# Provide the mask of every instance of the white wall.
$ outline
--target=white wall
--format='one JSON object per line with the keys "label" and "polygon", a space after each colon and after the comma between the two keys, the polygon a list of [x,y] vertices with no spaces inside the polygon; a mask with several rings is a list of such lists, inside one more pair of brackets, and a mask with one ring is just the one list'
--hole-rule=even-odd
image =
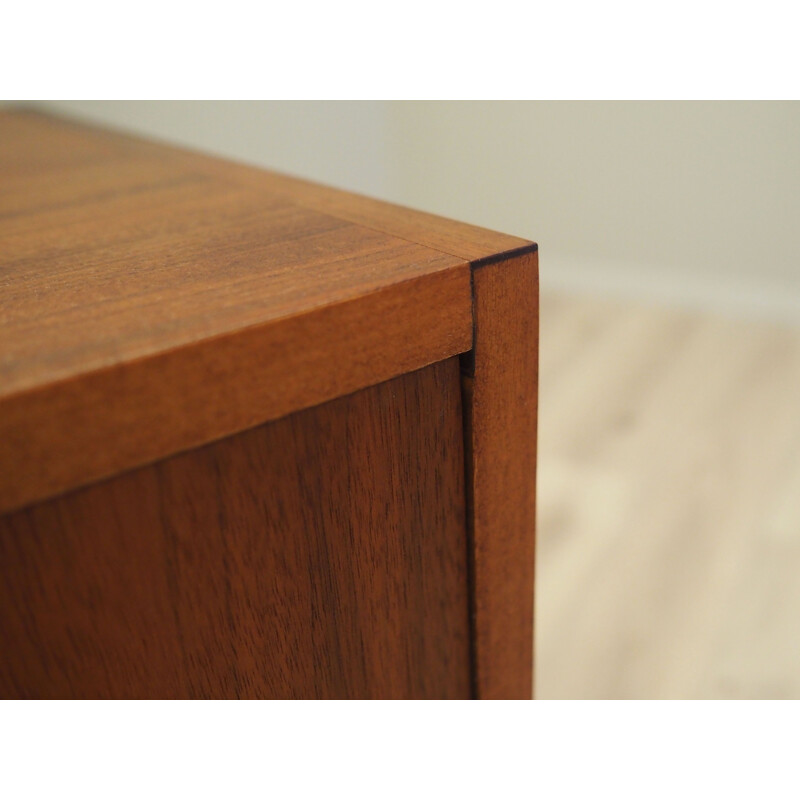
{"label": "white wall", "polygon": [[392,108],[390,152],[395,154],[390,184],[397,200],[539,240],[541,246],[542,282],[800,319],[800,248],[797,243],[800,212],[800,103],[547,103],[414,103]]}
{"label": "white wall", "polygon": [[543,285],[637,297],[800,322],[800,250],[797,231],[800,214],[800,103],[622,103],[600,102],[351,103],[309,102],[109,103],[59,102],[46,105],[126,128],[538,240]]}

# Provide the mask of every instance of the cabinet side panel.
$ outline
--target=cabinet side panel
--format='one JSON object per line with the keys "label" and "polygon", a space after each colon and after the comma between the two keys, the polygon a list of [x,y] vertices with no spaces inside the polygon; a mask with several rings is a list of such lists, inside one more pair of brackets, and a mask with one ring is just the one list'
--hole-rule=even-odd
{"label": "cabinet side panel", "polygon": [[462,358],[470,540],[472,569],[472,615],[476,697],[484,699],[524,699],[533,696],[533,628],[538,357],[538,252],[531,248],[513,257],[473,268],[474,318],[474,350]]}
{"label": "cabinet side panel", "polygon": [[374,387],[0,518],[0,696],[27,698],[465,698],[470,694],[470,670],[461,405],[457,359],[450,359]]}

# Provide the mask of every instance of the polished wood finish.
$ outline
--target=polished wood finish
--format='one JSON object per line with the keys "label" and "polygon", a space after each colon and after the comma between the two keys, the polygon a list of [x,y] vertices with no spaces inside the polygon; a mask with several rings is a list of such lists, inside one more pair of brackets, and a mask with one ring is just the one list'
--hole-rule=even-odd
{"label": "polished wood finish", "polygon": [[0,696],[9,697],[469,698],[470,689],[469,630],[463,487],[464,481],[458,360],[452,359],[224,440],[0,518]]}
{"label": "polished wood finish", "polygon": [[469,488],[470,528],[473,558],[473,640],[477,697],[489,699],[520,699],[532,696],[535,495],[538,357],[538,253],[534,245],[496,267],[478,265],[473,274],[475,327],[474,351],[463,360]]}
{"label": "polished wood finish", "polygon": [[291,204],[277,196],[184,170],[183,161],[126,149],[126,139],[88,136],[88,144],[69,125],[61,126],[44,117],[0,113],[0,172],[7,181],[0,219],[2,307],[0,349],[0,512],[213,440],[463,352],[471,346],[471,301],[468,264],[454,257]]}
{"label": "polished wood finish", "polygon": [[478,261],[530,245],[526,240],[352,193],[275,173],[270,173],[270,184],[272,188],[301,205],[328,213],[362,226],[415,242],[469,261]]}
{"label": "polished wood finish", "polygon": [[[0,112],[0,516],[0,545],[7,577],[0,612],[14,657],[4,680],[10,694],[52,696],[415,696],[529,697],[531,693],[537,329],[536,245],[512,237],[220,159],[36,113]],[[402,376],[403,391],[376,389],[380,402],[341,397]],[[461,353],[463,414],[454,399],[453,357]],[[460,459],[461,484],[452,476]]]}
{"label": "polished wood finish", "polygon": [[[44,178],[48,193],[64,191],[69,199],[74,196],[75,188],[66,188],[66,183],[76,181],[90,197],[100,186],[108,193],[127,186],[135,190],[146,189],[151,183],[192,176],[252,189],[273,199],[303,207],[448,254],[467,261],[478,261],[527,246],[531,243],[524,239],[327,186],[178,147],[88,125],[75,120],[55,117],[28,110],[24,113],[0,114],[3,136],[18,143],[32,161],[46,170]],[[13,193],[15,207],[19,200],[19,189],[32,196],[34,206],[41,201],[40,187],[28,183],[30,174],[6,193],[0,187],[0,210],[4,195]],[[108,169],[112,162],[120,180],[115,182]],[[5,172],[5,163],[0,152],[0,170]],[[20,162],[16,151],[13,159]]]}
{"label": "polished wood finish", "polygon": [[[462,300],[469,302],[469,279],[466,273],[445,272],[425,284],[408,280],[398,291],[388,290],[318,310],[313,315],[293,317],[279,324],[255,327],[141,360],[111,366],[73,380],[44,385],[35,391],[9,395],[0,406],[0,509],[7,510],[238,431],[324,401],[452,354],[468,345],[471,330],[464,328]],[[416,309],[429,337],[408,334],[408,309]],[[382,324],[375,325],[376,313]]]}

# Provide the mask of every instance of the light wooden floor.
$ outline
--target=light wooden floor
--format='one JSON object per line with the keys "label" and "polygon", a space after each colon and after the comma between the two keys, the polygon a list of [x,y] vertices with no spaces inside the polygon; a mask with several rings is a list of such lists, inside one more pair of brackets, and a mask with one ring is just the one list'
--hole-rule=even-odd
{"label": "light wooden floor", "polygon": [[537,592],[537,698],[800,698],[800,330],[700,315],[546,293],[542,295]]}

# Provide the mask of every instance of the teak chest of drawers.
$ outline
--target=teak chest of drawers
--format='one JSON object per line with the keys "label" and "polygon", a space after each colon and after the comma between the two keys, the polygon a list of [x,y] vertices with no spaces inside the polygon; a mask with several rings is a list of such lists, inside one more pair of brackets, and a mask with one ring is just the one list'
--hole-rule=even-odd
{"label": "teak chest of drawers", "polygon": [[534,525],[538,319],[537,247],[533,243],[265,171],[23,110],[0,113],[0,697],[32,698],[527,698],[532,690]]}

